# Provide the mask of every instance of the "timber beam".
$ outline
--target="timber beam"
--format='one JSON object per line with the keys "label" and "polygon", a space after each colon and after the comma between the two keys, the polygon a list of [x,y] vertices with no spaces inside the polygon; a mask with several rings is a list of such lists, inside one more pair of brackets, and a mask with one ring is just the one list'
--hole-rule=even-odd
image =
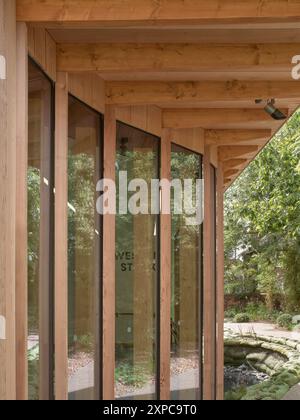
{"label": "timber beam", "polygon": [[232,158],[244,157],[251,158],[259,151],[259,147],[257,146],[228,146],[226,147],[221,147],[218,149],[219,159],[222,162]]}
{"label": "timber beam", "polygon": [[117,106],[128,105],[145,105],[150,104],[154,105],[177,104],[197,105],[197,103],[213,101],[254,101],[259,98],[271,98],[291,100],[292,99],[300,99],[300,83],[296,81],[244,81],[231,80],[227,81],[200,81],[176,82],[144,81],[106,82],[106,102]]}
{"label": "timber beam", "polygon": [[258,22],[276,22],[280,21],[293,22],[300,20],[300,2],[296,0],[291,1],[283,0],[269,0],[265,1],[257,0],[190,0],[186,1],[178,0],[160,0],[159,2],[151,0],[129,0],[125,2],[121,0],[67,0],[17,0],[17,17],[18,21],[35,22],[54,22],[75,24],[83,22],[93,24],[97,23],[115,25],[154,26],[194,25],[215,22],[221,23],[232,22],[237,23]]}
{"label": "timber beam", "polygon": [[216,69],[220,72],[233,71],[247,71],[251,72],[272,71],[292,71],[292,57],[298,55],[300,50],[300,43],[278,44],[184,44],[177,44],[171,43],[167,44],[111,43],[70,43],[68,44],[58,44],[57,53],[57,61],[58,71],[75,72],[87,72],[96,71],[101,73],[114,72],[130,73],[135,72],[189,72],[211,71]]}
{"label": "timber beam", "polygon": [[232,159],[224,161],[222,166],[224,171],[232,169],[238,169],[243,165],[247,164],[248,160],[249,159]]}
{"label": "timber beam", "polygon": [[[181,128],[193,128],[216,129],[252,129],[254,124],[257,124],[264,129],[270,129],[279,125],[262,109],[239,109],[241,108],[234,109],[230,108],[220,109],[201,108],[195,109],[174,109],[167,109],[163,110],[163,124],[164,128],[172,128],[176,129]],[[288,109],[281,110],[287,114],[288,114]]]}
{"label": "timber beam", "polygon": [[254,142],[258,144],[264,144],[272,135],[272,130],[205,130],[205,140],[207,144],[219,146],[225,146],[232,145],[241,144],[249,142]]}

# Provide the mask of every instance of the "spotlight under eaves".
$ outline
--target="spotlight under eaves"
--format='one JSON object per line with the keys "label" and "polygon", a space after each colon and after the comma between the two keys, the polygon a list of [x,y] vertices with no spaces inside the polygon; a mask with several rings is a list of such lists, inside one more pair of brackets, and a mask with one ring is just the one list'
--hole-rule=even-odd
{"label": "spotlight under eaves", "polygon": [[[268,100],[266,105],[264,108],[265,112],[273,118],[273,119],[278,121],[287,119],[287,116],[279,109],[275,106],[275,99],[270,99],[272,100]],[[262,100],[261,100],[257,99],[259,100],[254,101],[258,104],[262,102]]]}

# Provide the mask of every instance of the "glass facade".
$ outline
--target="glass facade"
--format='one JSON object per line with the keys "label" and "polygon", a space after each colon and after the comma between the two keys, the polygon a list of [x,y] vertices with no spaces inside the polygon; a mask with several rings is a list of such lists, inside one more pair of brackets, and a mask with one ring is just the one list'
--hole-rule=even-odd
{"label": "glass facade", "polygon": [[[186,204],[182,214],[175,214],[173,205],[172,224],[172,284],[171,307],[171,329],[172,333],[171,348],[171,400],[201,400],[202,388],[202,368],[203,300],[202,296],[203,286],[203,271],[202,220],[199,219],[200,224],[192,225]],[[193,180],[192,196],[194,206],[196,202],[196,181],[202,179],[202,159],[200,155],[176,145],[172,145],[171,166],[173,180],[180,180],[183,186],[185,180]],[[187,197],[183,194],[182,199]]]}
{"label": "glass facade", "polygon": [[51,236],[53,229],[53,130],[52,118],[53,90],[52,84],[37,66],[30,59],[28,73],[28,177],[27,182],[28,204],[28,338],[27,342],[28,352],[29,399],[47,399],[51,396],[52,360],[52,319],[51,315],[53,286],[53,240]]}
{"label": "glass facade", "polygon": [[[116,152],[117,209],[116,222],[116,246],[115,263],[116,279],[115,392],[116,399],[139,400],[155,400],[159,399],[160,331],[160,194],[159,189],[154,189],[151,180],[160,180],[160,139],[143,131],[122,123],[117,123]],[[102,218],[96,211],[96,186],[103,174],[103,119],[101,115],[74,97],[69,95],[68,164],[68,321],[67,327],[68,343],[68,396],[70,400],[100,400],[102,392],[102,318],[102,282]],[[53,279],[54,263],[54,123],[54,86],[31,60],[29,66],[29,96],[28,103],[29,125],[28,166],[28,358],[30,399],[53,399],[54,377],[54,284]],[[187,207],[183,214],[177,214],[173,206],[172,219],[171,310],[171,400],[202,400],[203,393],[203,219],[197,224],[187,222],[192,217]],[[203,172],[201,155],[173,143],[171,154],[171,172],[173,180],[192,180],[194,184],[192,191],[192,205],[196,204],[196,180],[202,179]],[[216,252],[212,252],[211,264],[214,275],[211,307],[213,322],[210,328],[212,340],[213,361],[217,360],[217,305]],[[211,164],[212,190],[211,212],[216,221],[216,170]],[[157,200],[156,214],[151,214],[151,198]],[[146,208],[141,199],[147,191]],[[215,223],[210,234],[216,238]],[[211,373],[216,379],[216,362]],[[122,194],[124,187],[128,194],[124,201]],[[203,210],[203,198],[201,194],[201,217]],[[171,197],[174,205],[174,193]]]}
{"label": "glass facade", "polygon": [[102,120],[100,115],[73,97],[69,97],[69,136],[68,167],[68,283],[68,348],[69,354],[68,359],[69,379],[68,383],[69,399],[90,400],[99,398],[100,366],[99,362],[100,312],[101,266],[101,217],[96,211],[96,184],[102,177],[102,145],[101,134]]}
{"label": "glass facade", "polygon": [[[139,214],[140,201],[136,194],[130,193],[128,198],[130,203],[136,207],[136,215],[128,214],[119,214],[116,219],[116,352],[115,393],[117,399],[157,399],[158,331],[159,308],[158,303],[159,281],[159,215]],[[117,180],[126,184],[141,178],[150,192],[151,179],[159,179],[159,157],[160,141],[155,137],[136,129],[120,123],[117,129],[117,150],[116,173]],[[120,202],[120,188],[117,195],[117,202]]]}

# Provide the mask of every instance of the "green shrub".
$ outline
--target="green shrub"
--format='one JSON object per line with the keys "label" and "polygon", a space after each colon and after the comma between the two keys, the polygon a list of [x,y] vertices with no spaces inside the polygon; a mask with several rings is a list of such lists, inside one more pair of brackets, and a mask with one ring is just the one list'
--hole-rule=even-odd
{"label": "green shrub", "polygon": [[250,320],[250,316],[248,314],[244,313],[240,313],[235,316],[234,321],[236,323],[248,323],[252,320]]}
{"label": "green shrub", "polygon": [[284,264],[285,274],[284,283],[287,300],[287,310],[291,312],[299,312],[300,308],[300,241],[299,239],[294,243],[290,243],[289,247],[283,260]]}
{"label": "green shrub", "polygon": [[225,392],[225,401],[229,401],[234,400],[238,401],[243,399],[242,398],[247,394],[247,388],[245,387],[239,387],[239,388]]}
{"label": "green shrub", "polygon": [[30,400],[38,400],[39,398],[39,345],[35,345],[32,349],[28,350],[28,379],[29,384],[28,391]]}
{"label": "green shrub", "polygon": [[277,325],[282,328],[287,328],[287,329],[291,328],[293,319],[292,315],[288,314],[283,314],[279,316],[277,320]]}
{"label": "green shrub", "polygon": [[237,309],[235,308],[229,308],[229,309],[225,311],[225,318],[232,319],[234,319],[237,314]]}
{"label": "green shrub", "polygon": [[78,337],[77,340],[77,344],[82,351],[91,352],[93,351],[93,347],[94,345],[93,340],[93,336],[90,334],[86,334],[88,335],[83,335]]}
{"label": "green shrub", "polygon": [[266,322],[264,321],[276,322],[277,319],[280,314],[280,312],[275,310],[270,311],[266,306],[265,304],[261,303],[258,304],[254,303],[249,303],[246,307],[244,312],[248,314],[252,322]]}
{"label": "green shrub", "polygon": [[120,364],[116,367],[115,373],[115,377],[116,381],[120,382],[125,385],[134,386],[138,388],[139,388],[146,384],[148,379],[149,379],[145,368],[133,366],[130,364],[125,362]]}

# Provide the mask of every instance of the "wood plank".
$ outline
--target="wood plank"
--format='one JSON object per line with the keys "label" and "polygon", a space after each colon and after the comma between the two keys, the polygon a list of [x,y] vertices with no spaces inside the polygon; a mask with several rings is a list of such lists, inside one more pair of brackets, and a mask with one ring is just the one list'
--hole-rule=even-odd
{"label": "wood plank", "polygon": [[[161,214],[161,231],[160,235],[161,257],[160,265],[161,269],[160,276],[161,276],[160,307],[160,393],[160,400],[170,400],[171,381],[170,379],[171,339],[170,341],[171,333],[171,225],[170,198],[170,194],[162,194],[162,209],[170,211]],[[161,142],[161,179],[166,179],[171,181],[171,154],[172,130],[163,130]]]}
{"label": "wood plank", "polygon": [[212,237],[213,225],[213,210],[212,206],[213,200],[212,187],[213,181],[211,169],[211,146],[205,145],[204,154],[204,228],[204,304],[204,373],[203,396],[204,400],[213,400],[214,397],[213,392],[214,383],[213,373],[214,369],[213,344],[214,338],[212,334],[213,315],[212,310],[214,306],[213,287],[214,277],[212,269],[212,261],[214,238]]}
{"label": "wood plank", "polygon": [[75,74],[70,73],[69,76],[69,90],[71,94],[80,100],[84,102],[92,108],[99,112],[103,114],[105,106],[105,91],[104,82],[99,75],[95,74]]}
{"label": "wood plank", "polygon": [[224,146],[233,145],[250,142],[254,141],[260,144],[262,144],[268,139],[272,136],[272,130],[205,130],[205,140],[208,144],[220,146]]}
{"label": "wood plank", "polygon": [[45,47],[46,43],[46,31],[44,28],[36,27],[34,29],[34,57],[33,57],[38,64],[45,70],[46,70],[46,51]]}
{"label": "wood plank", "polygon": [[59,44],[57,60],[58,70],[72,72],[96,71],[101,72],[149,72],[158,71],[162,72],[201,71],[218,69],[218,71],[229,71],[236,70],[258,72],[266,70],[273,71],[292,71],[291,58],[299,54],[300,45],[295,43],[287,44],[136,44],[89,44],[73,44]]}
{"label": "wood plank", "polygon": [[1,233],[0,250],[0,315],[5,321],[6,331],[2,331],[0,342],[0,400],[16,399],[16,351],[15,328],[15,260],[16,247],[15,234],[16,194],[16,33],[15,10],[15,1],[0,0],[0,54],[6,60],[5,69],[1,70],[0,85],[0,131],[1,135],[0,148],[0,177],[1,181],[0,194],[0,229]]}
{"label": "wood plank", "polygon": [[[252,129],[256,128],[256,125],[263,126],[263,129],[270,129],[278,124],[262,109],[238,109],[209,109],[211,108],[203,109],[177,109],[167,109],[163,110],[163,128],[196,128],[200,127],[208,129],[239,129],[241,128]],[[288,113],[288,109],[282,109],[283,112]]]}
{"label": "wood plank", "polygon": [[116,107],[116,116],[117,120],[133,126],[156,136],[161,137],[162,127],[162,111],[159,107],[148,105],[150,106],[132,106]]}
{"label": "wood plank", "polygon": [[[298,43],[300,38],[300,28],[269,28],[266,24],[261,28],[252,28],[248,25],[236,27],[229,25],[220,28],[216,25],[197,27],[195,28],[191,27],[184,30],[181,28],[159,28],[155,27],[142,29],[136,28],[114,28],[100,27],[93,29],[81,28],[70,30],[66,28],[55,28],[49,30],[51,34],[57,43],[73,43],[77,42],[84,43],[90,42],[95,43],[197,43],[237,43],[241,44],[262,43]],[[185,80],[195,80],[189,78]]]}
{"label": "wood plank", "polygon": [[238,174],[240,172],[239,169],[232,169],[224,171],[224,174],[225,178],[229,178],[233,176]]}
{"label": "wood plank", "polygon": [[217,172],[217,385],[217,400],[224,400],[224,192],[224,180],[222,163],[220,163]]}
{"label": "wood plank", "polygon": [[225,147],[220,147],[219,150],[219,160],[223,162],[223,161],[234,158],[246,156],[247,157],[251,155],[252,156],[259,151],[259,147],[257,146],[229,146]]}
{"label": "wood plank", "polygon": [[44,71],[54,82],[56,78],[56,43],[46,29],[42,27],[38,27],[28,26],[28,47],[29,53],[31,57]]}
{"label": "wood plank", "polygon": [[[115,397],[115,303],[115,286],[116,282],[115,269],[115,234],[116,230],[115,221],[115,215],[104,215],[103,218],[103,306],[103,400],[113,400]],[[116,117],[115,108],[110,106],[105,106],[104,129],[104,178],[112,180],[115,180],[116,141]]]}
{"label": "wood plank", "polygon": [[248,161],[248,159],[230,159],[228,160],[223,162],[222,165],[224,171],[232,169],[237,168],[247,163]]}
{"label": "wood plank", "polygon": [[173,141],[174,143],[182,146],[183,147],[195,152],[203,155],[204,153],[204,130],[200,128],[196,128],[192,129],[179,129],[173,130]]}
{"label": "wood plank", "polygon": [[146,26],[155,24],[156,26],[163,25],[194,24],[206,23],[212,21],[220,22],[235,21],[239,22],[266,21],[275,21],[282,20],[294,22],[300,20],[300,4],[298,0],[291,1],[281,0],[269,0],[262,2],[258,0],[212,0],[208,2],[204,0],[190,0],[186,1],[176,0],[161,0],[157,3],[150,0],[128,0],[125,5],[123,0],[99,0],[95,1],[90,0],[41,0],[17,0],[17,17],[18,21],[39,22],[57,21],[62,22],[89,22],[105,24],[110,23],[132,25],[136,26],[141,25]]}
{"label": "wood plank", "polygon": [[148,106],[147,109],[147,127],[146,131],[159,137],[161,137],[162,133],[162,112],[161,108],[154,106]]}
{"label": "wood plank", "polygon": [[68,400],[68,210],[67,206],[68,200],[68,74],[59,72],[57,75],[56,92],[55,123],[56,128],[55,133],[55,396],[56,400]]}
{"label": "wood plank", "polygon": [[155,104],[161,106],[168,104],[197,106],[200,102],[221,101],[254,101],[258,98],[294,99],[300,99],[300,84],[296,81],[245,81],[230,80],[222,82],[214,81],[168,82],[150,81],[106,82],[106,103],[118,105],[136,105]]}
{"label": "wood plank", "polygon": [[18,199],[18,210],[16,213],[16,320],[16,383],[16,394],[17,400],[28,400],[28,362],[27,358],[28,314],[28,272],[27,262],[28,258],[27,251],[28,247],[27,240],[27,178],[28,156],[28,54],[27,27],[25,23],[17,23],[17,95],[18,99],[17,104],[17,167],[17,177],[16,192]]}
{"label": "wood plank", "polygon": [[46,72],[53,81],[57,80],[56,79],[56,44],[50,34],[46,30],[45,37],[45,66]]}

